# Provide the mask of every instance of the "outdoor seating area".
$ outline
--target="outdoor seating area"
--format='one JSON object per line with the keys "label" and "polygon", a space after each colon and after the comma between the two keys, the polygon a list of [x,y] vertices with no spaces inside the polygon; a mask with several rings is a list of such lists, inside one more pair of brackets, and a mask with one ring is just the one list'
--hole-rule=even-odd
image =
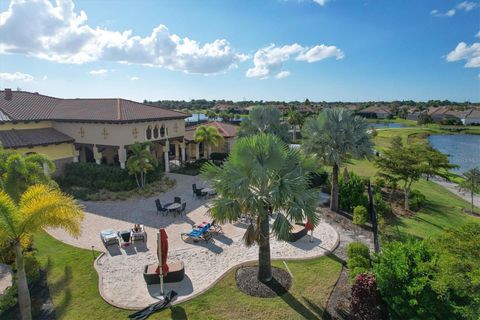
{"label": "outdoor seating area", "polygon": [[169,213],[173,213],[174,217],[177,215],[180,215],[185,214],[185,210],[187,205],[187,203],[182,201],[180,197],[174,197],[174,201],[170,203],[167,203],[163,205],[159,199],[155,199],[155,203],[157,211],[157,215],[160,213],[164,216],[168,215]]}
{"label": "outdoor seating area", "polygon": [[143,225],[136,224],[129,230],[123,230],[115,232],[113,229],[108,229],[100,231],[100,237],[103,243],[106,247],[110,245],[118,245],[121,247],[129,246],[128,245],[137,241],[141,241],[145,242],[147,235]]}

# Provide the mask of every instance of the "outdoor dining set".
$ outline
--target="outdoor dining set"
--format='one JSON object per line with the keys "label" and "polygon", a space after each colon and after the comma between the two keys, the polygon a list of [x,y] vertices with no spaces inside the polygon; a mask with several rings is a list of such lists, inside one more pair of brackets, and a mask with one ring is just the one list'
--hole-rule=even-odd
{"label": "outdoor dining set", "polygon": [[169,214],[169,213],[173,213],[175,215],[173,216],[185,214],[186,204],[186,202],[182,202],[181,198],[179,197],[174,197],[174,201],[173,202],[162,205],[160,199],[156,199],[155,202],[157,211],[157,215],[161,213],[161,214],[165,216]]}

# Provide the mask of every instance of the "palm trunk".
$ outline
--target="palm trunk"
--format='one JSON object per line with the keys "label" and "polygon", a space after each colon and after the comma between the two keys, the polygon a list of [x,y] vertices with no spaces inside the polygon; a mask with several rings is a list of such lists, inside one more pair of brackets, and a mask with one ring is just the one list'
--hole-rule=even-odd
{"label": "palm trunk", "polygon": [[407,210],[409,210],[409,188],[407,187],[407,183],[405,183],[404,190],[404,208]]}
{"label": "palm trunk", "polygon": [[474,211],[474,193],[475,192],[471,191],[471,212],[473,215]]}
{"label": "palm trunk", "polygon": [[337,164],[336,163],[333,165],[332,176],[331,197],[330,205],[330,209],[335,212],[339,211],[338,210],[338,176],[339,168]]}
{"label": "palm trunk", "polygon": [[18,240],[15,244],[16,265],[17,271],[18,298],[20,310],[21,320],[31,320],[31,303],[30,296],[24,264],[23,256],[20,243]]}
{"label": "palm trunk", "polygon": [[261,242],[259,245],[259,263],[258,280],[264,283],[268,282],[272,279],[271,264],[270,250],[269,235],[269,224],[268,215],[261,220],[259,225],[260,231]]}
{"label": "palm trunk", "polygon": [[211,144],[208,144],[207,151],[208,151],[207,158],[208,159],[210,159],[211,151]]}
{"label": "palm trunk", "polygon": [[140,182],[139,181],[138,176],[135,172],[135,177],[138,188],[141,188]]}

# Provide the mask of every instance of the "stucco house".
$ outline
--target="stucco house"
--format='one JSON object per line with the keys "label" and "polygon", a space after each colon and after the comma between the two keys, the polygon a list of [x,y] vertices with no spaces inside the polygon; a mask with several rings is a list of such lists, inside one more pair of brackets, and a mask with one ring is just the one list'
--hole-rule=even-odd
{"label": "stucco house", "polygon": [[165,161],[165,171],[169,171],[169,158],[185,159],[185,145],[184,141],[186,113],[178,112],[123,99],[62,99],[29,92],[6,89],[0,92],[0,142],[4,148],[14,149],[22,153],[40,153],[49,156],[61,171],[65,164],[71,162],[92,162],[118,165],[124,169],[130,146],[137,141],[141,142],[148,141],[153,143],[152,153],[159,159]]}
{"label": "stucco house", "polygon": [[196,160],[208,157],[207,156],[207,149],[203,143],[199,143],[195,142],[194,137],[195,132],[197,128],[201,125],[206,126],[210,126],[216,128],[220,135],[222,135],[224,139],[224,144],[217,146],[212,146],[212,152],[229,153],[237,138],[237,134],[239,126],[227,123],[215,121],[204,123],[198,125],[187,127],[185,130],[184,140],[186,145],[186,156],[187,160]]}

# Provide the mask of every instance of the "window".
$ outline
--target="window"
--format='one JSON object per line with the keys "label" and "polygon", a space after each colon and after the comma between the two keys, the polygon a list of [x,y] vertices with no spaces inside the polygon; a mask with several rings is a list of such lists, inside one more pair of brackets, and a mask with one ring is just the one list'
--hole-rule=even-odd
{"label": "window", "polygon": [[153,130],[153,135],[154,139],[157,139],[159,136],[159,130],[158,125],[156,125]]}
{"label": "window", "polygon": [[148,126],[146,130],[146,139],[149,140],[152,138],[152,130],[150,126]]}
{"label": "window", "polygon": [[161,137],[164,137],[165,135],[165,129],[163,125],[162,125],[160,129],[160,133]]}

